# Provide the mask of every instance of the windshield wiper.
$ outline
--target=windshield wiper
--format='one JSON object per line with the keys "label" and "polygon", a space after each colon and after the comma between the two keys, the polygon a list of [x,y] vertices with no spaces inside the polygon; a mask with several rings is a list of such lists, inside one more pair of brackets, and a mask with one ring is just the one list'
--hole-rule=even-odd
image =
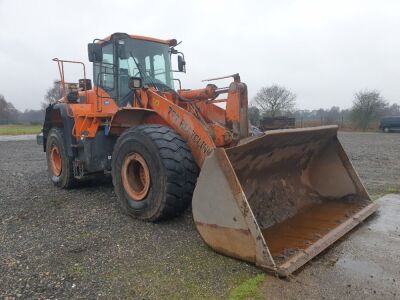
{"label": "windshield wiper", "polygon": [[175,90],[166,84],[160,81],[161,82],[155,82],[153,78],[151,76],[147,75],[146,71],[142,69],[142,67],[136,60],[132,51],[130,51],[129,54],[132,58],[142,78],[148,80],[150,85],[154,86],[158,91],[160,90],[158,86],[160,86],[164,88],[165,90],[169,90],[175,92]]}
{"label": "windshield wiper", "polygon": [[158,91],[159,90],[156,85],[156,84],[151,77],[152,76],[147,75],[145,71],[142,70],[141,66],[136,60],[136,59],[133,54],[131,50],[129,53],[133,60],[140,74],[143,79],[149,79],[151,85],[155,87]]}

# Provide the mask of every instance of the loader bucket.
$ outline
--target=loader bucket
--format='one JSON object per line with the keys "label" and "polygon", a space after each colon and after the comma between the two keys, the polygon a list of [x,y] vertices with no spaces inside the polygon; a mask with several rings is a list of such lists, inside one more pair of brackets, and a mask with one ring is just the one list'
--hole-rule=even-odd
{"label": "loader bucket", "polygon": [[217,252],[253,263],[266,270],[286,277],[333,243],[374,212],[377,208],[370,198],[337,138],[337,125],[310,128],[278,130],[267,132],[262,136],[251,139],[237,146],[228,149],[216,148],[204,163],[194,193],[192,205],[194,221],[199,232],[206,243]]}

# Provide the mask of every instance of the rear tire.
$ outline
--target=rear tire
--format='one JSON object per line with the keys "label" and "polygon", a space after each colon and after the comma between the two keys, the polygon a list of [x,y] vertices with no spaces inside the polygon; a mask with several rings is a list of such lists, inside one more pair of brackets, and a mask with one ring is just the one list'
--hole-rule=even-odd
{"label": "rear tire", "polygon": [[382,130],[386,133],[389,133],[390,131],[391,130],[387,127],[386,127]]}
{"label": "rear tire", "polygon": [[171,218],[180,214],[187,208],[191,201],[198,174],[198,168],[186,143],[173,129],[160,125],[140,125],[140,126],[128,129],[118,139],[112,155],[112,173],[114,188],[122,209],[132,217],[148,221],[157,221]]}
{"label": "rear tire", "polygon": [[75,185],[76,181],[73,175],[73,171],[72,160],[67,154],[66,147],[63,136],[62,130],[58,128],[52,128],[49,133],[47,137],[46,150],[46,154],[48,169],[49,176],[54,185],[58,187],[66,189],[71,188]]}

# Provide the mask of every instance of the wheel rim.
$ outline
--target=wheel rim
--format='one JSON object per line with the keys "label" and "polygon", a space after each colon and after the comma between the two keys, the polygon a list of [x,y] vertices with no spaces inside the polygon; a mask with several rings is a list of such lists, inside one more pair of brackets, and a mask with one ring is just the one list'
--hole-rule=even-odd
{"label": "wheel rim", "polygon": [[122,179],[123,186],[125,190],[129,197],[135,201],[140,201],[144,199],[147,195],[150,187],[150,176],[149,169],[145,160],[140,154],[136,153],[132,153],[125,158],[122,167],[121,171]]}
{"label": "wheel rim", "polygon": [[59,149],[57,146],[58,145],[52,145],[50,153],[50,157],[51,167],[52,171],[55,176],[59,176],[61,174],[62,168],[62,161]]}

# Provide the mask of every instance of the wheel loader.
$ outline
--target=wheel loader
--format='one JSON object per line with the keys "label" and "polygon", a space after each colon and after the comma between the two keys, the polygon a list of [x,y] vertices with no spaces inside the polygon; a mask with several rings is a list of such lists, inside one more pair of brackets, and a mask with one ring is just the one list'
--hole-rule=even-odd
{"label": "wheel loader", "polygon": [[[37,139],[46,153],[49,176],[55,186],[66,189],[71,188],[82,178],[104,174],[111,174],[116,195],[124,212],[135,218],[155,222],[179,215],[191,204],[195,225],[200,235],[209,246],[219,253],[252,263],[267,271],[286,277],[328,247],[378,209],[372,201],[338,140],[336,126],[275,130],[256,135],[249,133],[247,88],[238,74],[214,79],[231,78],[230,86],[219,88],[211,82],[201,89],[182,89],[179,80],[174,79],[174,72],[187,72],[184,55],[175,48],[179,45],[175,39],[165,40],[116,32],[106,38],[93,40],[88,46],[88,58],[93,64],[93,82],[86,77],[86,68],[82,62],[53,59],[58,63],[63,98],[47,107],[42,133]],[[81,64],[84,77],[76,82],[66,82],[63,69],[66,63]],[[177,71],[172,68],[172,58],[176,59]]]}

